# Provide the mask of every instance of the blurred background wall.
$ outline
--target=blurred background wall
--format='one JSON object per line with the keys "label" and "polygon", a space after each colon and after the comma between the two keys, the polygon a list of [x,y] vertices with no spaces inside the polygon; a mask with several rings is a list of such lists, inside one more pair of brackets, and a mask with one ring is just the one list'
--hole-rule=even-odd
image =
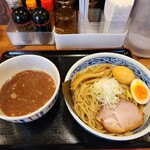
{"label": "blurred background wall", "polygon": [[7,25],[7,24],[9,20],[9,14],[10,16],[9,11],[9,10],[7,5],[5,1],[6,0],[0,0],[0,25]]}

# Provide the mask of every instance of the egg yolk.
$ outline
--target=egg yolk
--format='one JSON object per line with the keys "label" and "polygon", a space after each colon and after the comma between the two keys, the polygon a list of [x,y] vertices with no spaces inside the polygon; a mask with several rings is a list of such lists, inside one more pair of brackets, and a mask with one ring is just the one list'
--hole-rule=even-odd
{"label": "egg yolk", "polygon": [[142,80],[138,79],[134,79],[131,84],[130,87],[131,93],[133,97],[133,98],[137,103],[141,104],[145,104],[149,102],[150,100],[150,92],[148,87]]}
{"label": "egg yolk", "polygon": [[143,86],[139,84],[140,85],[136,85],[133,90],[135,95],[137,98],[138,99],[142,101],[145,100],[146,96],[147,98],[148,93],[147,89]]}

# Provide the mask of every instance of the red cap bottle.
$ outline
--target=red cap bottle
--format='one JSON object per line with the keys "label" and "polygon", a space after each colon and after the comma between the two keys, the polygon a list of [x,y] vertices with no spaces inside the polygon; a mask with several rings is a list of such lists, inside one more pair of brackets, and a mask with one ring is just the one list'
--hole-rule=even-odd
{"label": "red cap bottle", "polygon": [[55,21],[54,17],[55,19],[54,14],[53,8],[54,10],[53,0],[41,0],[41,6],[44,8],[48,11],[49,11],[50,15],[51,25],[53,29],[55,22]]}
{"label": "red cap bottle", "polygon": [[41,6],[47,10],[50,11],[54,9],[53,0],[41,0]]}

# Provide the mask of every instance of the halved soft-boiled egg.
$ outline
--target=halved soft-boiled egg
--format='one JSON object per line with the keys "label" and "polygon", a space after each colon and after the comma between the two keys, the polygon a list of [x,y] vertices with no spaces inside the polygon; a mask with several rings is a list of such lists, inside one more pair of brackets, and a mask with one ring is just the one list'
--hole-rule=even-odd
{"label": "halved soft-boiled egg", "polygon": [[131,83],[130,87],[131,93],[133,97],[133,98],[137,103],[141,104],[145,104],[149,102],[150,98],[150,91],[148,87],[142,80],[138,79],[134,79]]}

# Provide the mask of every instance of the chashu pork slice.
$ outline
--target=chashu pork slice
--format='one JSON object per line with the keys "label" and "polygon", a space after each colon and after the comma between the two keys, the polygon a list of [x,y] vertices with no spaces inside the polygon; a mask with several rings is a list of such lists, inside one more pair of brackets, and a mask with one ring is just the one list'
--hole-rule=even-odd
{"label": "chashu pork slice", "polygon": [[142,111],[134,104],[130,102],[124,101],[126,100],[121,100],[116,109],[111,109],[107,106],[106,106],[102,108],[97,116],[97,120],[101,122],[106,130],[112,133],[125,133],[125,132],[133,130],[139,127],[143,124],[144,120],[144,116]]}

